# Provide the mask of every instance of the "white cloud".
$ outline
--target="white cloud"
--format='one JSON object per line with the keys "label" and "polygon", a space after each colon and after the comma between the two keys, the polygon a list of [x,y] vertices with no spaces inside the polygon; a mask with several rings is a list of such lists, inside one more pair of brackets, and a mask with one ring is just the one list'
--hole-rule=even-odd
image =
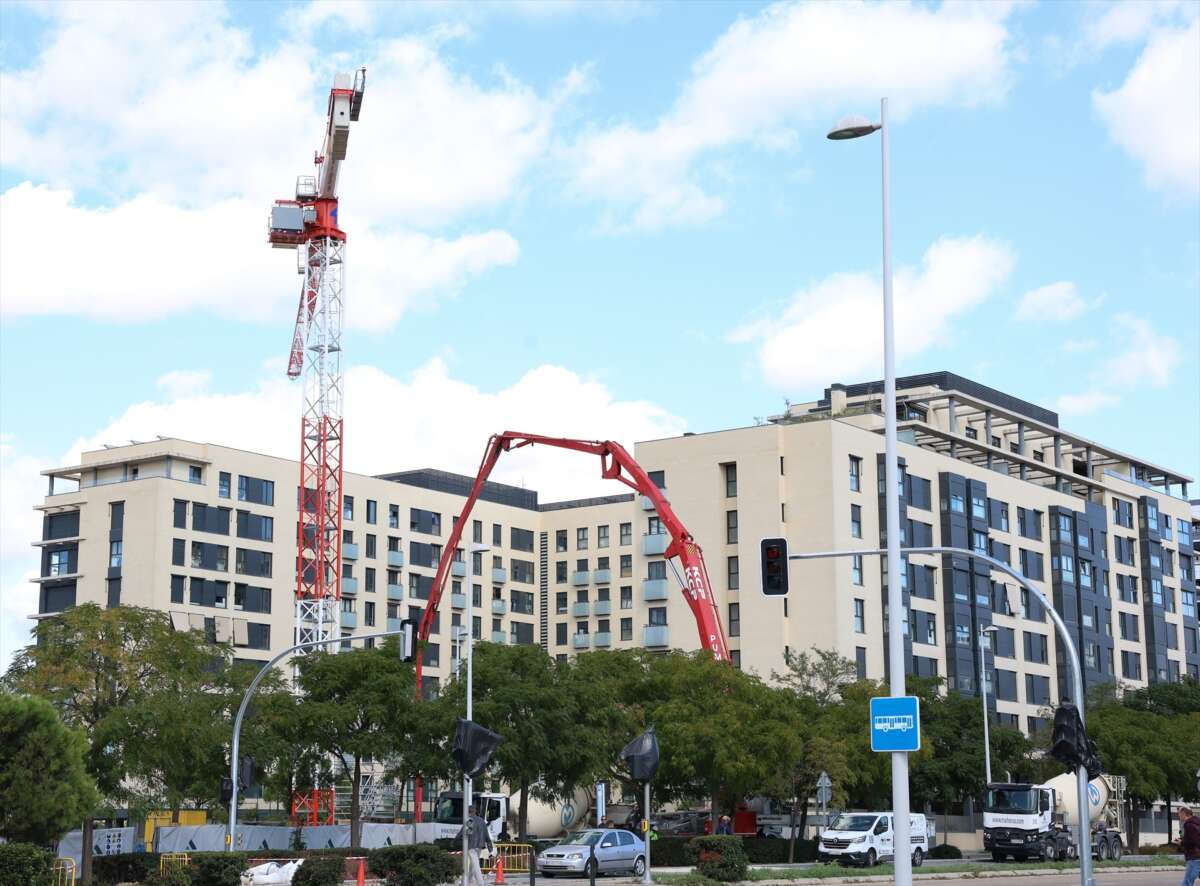
{"label": "white cloud", "polygon": [[1195,18],[1187,26],[1156,30],[1122,85],[1111,92],[1095,90],[1092,95],[1093,106],[1106,127],[1110,138],[1143,166],[1147,183],[1156,190],[1193,197],[1200,195],[1200,18]]}
{"label": "white cloud", "polygon": [[[796,292],[783,309],[731,332],[732,341],[754,343],[763,375],[768,383],[780,389],[808,389],[838,378],[850,380],[880,373],[882,364],[882,300],[879,278],[866,272],[835,273]],[[898,358],[903,360],[919,354],[947,336],[955,319],[990,298],[1010,273],[1014,259],[1008,246],[981,236],[969,238],[940,238],[926,251],[920,267],[903,267],[894,272],[895,330]]]}
{"label": "white cloud", "polygon": [[848,108],[867,108],[887,93],[897,120],[923,107],[942,105],[971,106],[1001,99],[1009,88],[1011,52],[1005,21],[1011,4],[945,4],[936,8],[908,3],[777,3],[754,17],[739,19],[693,66],[691,77],[669,111],[648,128],[622,123],[584,135],[568,152],[574,190],[610,206],[633,226],[647,228],[706,221],[724,210],[721,198],[707,192],[695,167],[708,152],[748,143],[776,149],[793,140],[792,126],[830,121]]}
{"label": "white cloud", "polygon": [[205,370],[175,370],[160,376],[156,381],[157,386],[164,389],[165,394],[172,398],[179,398],[194,395],[205,391],[211,381],[212,375],[211,371]]}
{"label": "white cloud", "polygon": [[[434,359],[406,378],[397,378],[369,365],[350,368],[346,382],[347,471],[370,474],[432,466],[474,476],[490,434],[505,430],[594,439],[616,439],[632,451],[634,441],[681,434],[685,423],[649,400],[618,400],[604,384],[559,366],[545,365],[530,370],[509,387],[489,391],[451,377],[444,362]],[[293,459],[297,457],[295,431],[301,391],[273,371],[248,390],[231,394],[196,392],[177,398],[133,404],[108,425],[75,441],[69,452],[54,460],[56,464],[75,463],[81,452],[132,439],[144,440],[163,435],[232,446]],[[46,486],[39,474],[51,460],[18,453],[11,441],[0,442],[0,479],[5,493],[0,498],[0,549],[3,587],[2,670],[15,647],[27,640],[28,614],[36,609],[36,593],[27,580],[37,569],[37,556],[29,541],[39,537],[40,523],[32,506],[40,502]],[[492,478],[538,490],[543,501],[628,491],[622,484],[601,479],[599,460],[575,453],[530,446],[501,458]],[[452,404],[456,421],[446,422],[446,404]]]}
{"label": "white cloud", "polygon": [[1122,0],[1098,7],[1090,5],[1083,8],[1089,12],[1099,9],[1100,14],[1089,19],[1084,26],[1085,46],[1094,51],[1100,51],[1115,45],[1122,45],[1140,42],[1156,27],[1177,22],[1181,17],[1185,19],[1193,17],[1196,12],[1195,3],[1182,0]]}
{"label": "white cloud", "polygon": [[1060,414],[1078,416],[1093,414],[1103,409],[1114,405],[1119,402],[1119,398],[1112,394],[1101,391],[1092,391],[1081,394],[1063,395],[1056,402],[1056,409]]}
{"label": "white cloud", "polygon": [[1100,342],[1096,339],[1091,338],[1087,339],[1069,339],[1064,342],[1061,349],[1066,353],[1081,353],[1093,350],[1100,346]]}
{"label": "white cloud", "polygon": [[[135,322],[191,311],[204,311],[242,320],[268,320],[285,326],[294,317],[299,288],[294,252],[270,249],[266,243],[263,210],[245,200],[231,199],[206,208],[182,208],[150,195],[140,196],[107,210],[79,207],[72,192],[24,183],[0,195],[0,214],[23,222],[4,225],[0,241],[0,316],[68,314]],[[364,225],[348,243],[348,326],[377,332],[390,329],[406,309],[453,291],[488,269],[514,263],[520,254],[517,242],[505,231],[492,230],[446,239],[403,228],[382,233]],[[63,261],[63,243],[70,243],[70,261]]]}
{"label": "white cloud", "polygon": [[1022,297],[1018,305],[1016,316],[1018,320],[1049,321],[1065,321],[1077,317],[1086,311],[1089,306],[1080,295],[1074,282],[1068,281],[1060,281],[1028,291]]}

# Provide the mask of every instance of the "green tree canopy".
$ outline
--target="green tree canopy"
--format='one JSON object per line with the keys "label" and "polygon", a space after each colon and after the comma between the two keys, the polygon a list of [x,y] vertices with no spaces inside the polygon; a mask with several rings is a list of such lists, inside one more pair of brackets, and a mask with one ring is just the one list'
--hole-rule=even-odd
{"label": "green tree canopy", "polygon": [[5,692],[0,694],[0,798],[0,836],[10,841],[48,845],[91,813],[97,801],[96,785],[84,766],[88,743],[82,732],[65,726],[50,703],[42,699],[18,696]]}

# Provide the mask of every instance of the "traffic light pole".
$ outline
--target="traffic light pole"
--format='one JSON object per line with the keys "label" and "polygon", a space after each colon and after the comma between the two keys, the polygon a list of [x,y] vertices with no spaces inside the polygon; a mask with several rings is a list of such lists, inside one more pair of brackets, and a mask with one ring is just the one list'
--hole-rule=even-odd
{"label": "traffic light pole", "polygon": [[[904,547],[900,549],[903,554],[946,554],[984,561],[994,569],[1007,574],[1038,599],[1053,621],[1070,666],[1074,693],[1081,723],[1085,722],[1083,677],[1078,651],[1065,622],[1044,593],[1008,564],[991,556],[963,548],[940,546]],[[1077,770],[1078,845],[1080,862],[1080,886],[1095,886],[1091,850],[1087,770],[1081,765]],[[886,556],[889,551],[885,548],[790,554],[788,560],[804,560],[860,556]],[[891,633],[894,639],[897,633]]]}
{"label": "traffic light pole", "polygon": [[[235,719],[232,738],[230,771],[232,783],[232,794],[229,807],[229,826],[226,841],[226,851],[235,851],[238,795],[238,765],[241,727],[250,701],[261,682],[276,663],[293,652],[314,647],[330,645],[330,639],[324,639],[296,644],[285,649],[266,662],[251,682],[244,694]],[[335,642],[344,642],[402,635],[411,630],[402,626],[400,629],[367,634],[355,635]]]}

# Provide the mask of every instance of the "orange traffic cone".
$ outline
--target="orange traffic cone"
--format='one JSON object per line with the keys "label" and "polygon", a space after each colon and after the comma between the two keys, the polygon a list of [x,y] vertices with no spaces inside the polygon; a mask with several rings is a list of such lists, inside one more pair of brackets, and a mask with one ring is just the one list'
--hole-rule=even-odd
{"label": "orange traffic cone", "polygon": [[365,886],[365,859],[359,859],[358,871],[357,872],[356,886]]}
{"label": "orange traffic cone", "polygon": [[502,886],[504,883],[504,872],[503,855],[498,853],[497,856],[495,870],[495,882],[496,886]]}

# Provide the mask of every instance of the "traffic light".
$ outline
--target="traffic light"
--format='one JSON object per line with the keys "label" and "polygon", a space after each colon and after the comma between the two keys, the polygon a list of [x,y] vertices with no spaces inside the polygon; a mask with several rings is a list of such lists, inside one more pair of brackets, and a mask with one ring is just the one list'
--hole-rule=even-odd
{"label": "traffic light", "polygon": [[398,636],[399,644],[399,657],[402,662],[415,662],[415,641],[417,625],[415,621],[408,619],[403,619],[400,623],[401,632]]}
{"label": "traffic light", "polygon": [[766,596],[786,596],[789,590],[788,575],[788,561],[787,544],[785,538],[763,538],[760,543],[760,560],[762,583],[762,593]]}

